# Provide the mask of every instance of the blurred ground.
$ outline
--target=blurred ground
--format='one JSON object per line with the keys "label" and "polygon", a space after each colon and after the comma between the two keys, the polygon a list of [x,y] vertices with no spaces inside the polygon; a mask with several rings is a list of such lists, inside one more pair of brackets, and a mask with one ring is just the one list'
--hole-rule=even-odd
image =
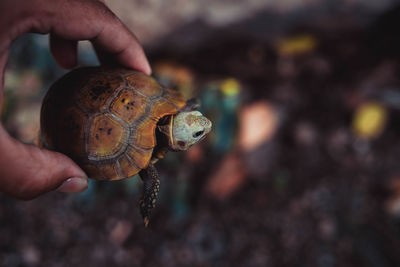
{"label": "blurred ground", "polygon": [[[333,266],[354,266],[383,267],[400,266],[400,168],[398,162],[400,151],[400,79],[400,40],[398,33],[400,10],[393,1],[281,1],[222,1],[153,1],[113,2],[109,4],[138,35],[144,42],[156,76],[161,82],[175,87],[188,97],[197,96],[202,102],[202,109],[214,122],[214,131],[207,140],[187,153],[170,153],[165,160],[157,164],[161,177],[161,195],[149,229],[144,229],[137,206],[141,188],[137,178],[116,182],[91,182],[89,189],[80,195],[68,195],[54,192],[32,201],[23,202],[0,196],[0,266]],[[56,67],[48,52],[46,38],[30,35],[17,41],[10,59],[6,80],[6,98],[3,119],[11,133],[24,142],[31,142],[37,134],[39,105],[47,87],[64,72]],[[94,64],[95,60],[87,45],[81,49],[81,64]]]}
{"label": "blurred ground", "polygon": [[[340,12],[348,12],[357,17],[365,11],[379,12],[392,5],[396,1],[384,0],[379,1],[369,0],[283,0],[278,1],[270,0],[250,0],[246,1],[234,0],[224,0],[220,1],[210,0],[196,1],[174,0],[165,1],[159,0],[152,0],[148,1],[138,0],[129,1],[119,0],[115,0],[106,2],[130,28],[134,30],[142,42],[146,43],[150,43],[158,39],[162,36],[167,35],[175,31],[183,25],[191,23],[195,21],[201,21],[208,25],[215,27],[227,26],[238,21],[244,21],[253,17],[258,14],[263,10],[267,10],[272,13],[281,17],[281,20],[292,20],[298,16],[321,16],[324,12],[325,15]],[[197,35],[202,33],[196,32]]]}

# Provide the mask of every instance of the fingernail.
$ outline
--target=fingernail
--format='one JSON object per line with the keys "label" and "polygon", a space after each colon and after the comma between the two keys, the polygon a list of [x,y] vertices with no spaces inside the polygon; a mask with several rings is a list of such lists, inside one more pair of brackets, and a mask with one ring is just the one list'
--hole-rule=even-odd
{"label": "fingernail", "polygon": [[57,191],[61,192],[72,193],[78,193],[83,191],[86,190],[87,186],[88,186],[88,182],[86,178],[74,177],[72,177],[63,182],[57,189]]}
{"label": "fingernail", "polygon": [[145,71],[144,73],[148,74],[146,75],[151,75],[152,73],[152,69],[148,60],[147,61],[147,57],[146,59],[145,68],[144,66]]}
{"label": "fingernail", "polygon": [[148,75],[151,75],[152,73],[152,69],[150,65],[148,63],[146,69],[147,69],[145,73]]}

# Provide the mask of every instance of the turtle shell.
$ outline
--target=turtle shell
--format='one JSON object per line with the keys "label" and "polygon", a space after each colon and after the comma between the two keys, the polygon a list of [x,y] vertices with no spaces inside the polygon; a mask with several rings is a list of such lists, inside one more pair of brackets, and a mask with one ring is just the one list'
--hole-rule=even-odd
{"label": "turtle shell", "polygon": [[162,117],[175,114],[186,105],[183,96],[174,90],[165,88],[156,82],[153,78],[142,73],[124,69],[109,69],[101,67],[86,67],[71,71],[53,84],[47,93],[43,101],[40,120],[41,128],[41,143],[43,147],[63,153],[71,158],[92,178],[110,180],[116,180],[131,177],[147,166],[153,154],[153,150],[157,143],[155,131],[157,123]]}

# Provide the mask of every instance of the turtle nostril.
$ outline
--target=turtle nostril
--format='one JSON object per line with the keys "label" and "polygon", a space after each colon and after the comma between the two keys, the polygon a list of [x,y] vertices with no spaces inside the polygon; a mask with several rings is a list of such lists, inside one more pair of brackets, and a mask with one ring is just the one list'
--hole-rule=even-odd
{"label": "turtle nostril", "polygon": [[193,134],[193,137],[196,138],[200,136],[204,133],[204,130],[200,131],[199,131]]}

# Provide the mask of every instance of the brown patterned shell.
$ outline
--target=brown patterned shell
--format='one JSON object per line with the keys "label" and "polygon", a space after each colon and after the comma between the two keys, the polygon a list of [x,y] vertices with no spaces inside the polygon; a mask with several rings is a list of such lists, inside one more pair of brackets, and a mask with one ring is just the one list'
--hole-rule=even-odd
{"label": "brown patterned shell", "polygon": [[158,120],[165,116],[177,113],[185,104],[182,95],[175,91],[161,86],[152,78],[144,74],[130,70],[120,69],[109,69],[98,67],[87,67],[74,70],[65,75],[50,88],[44,99],[41,112],[41,142],[44,147],[66,154],[79,164],[84,171],[92,178],[98,179],[115,180],[131,177],[147,166],[152,156],[153,150],[156,144],[155,130]]}

